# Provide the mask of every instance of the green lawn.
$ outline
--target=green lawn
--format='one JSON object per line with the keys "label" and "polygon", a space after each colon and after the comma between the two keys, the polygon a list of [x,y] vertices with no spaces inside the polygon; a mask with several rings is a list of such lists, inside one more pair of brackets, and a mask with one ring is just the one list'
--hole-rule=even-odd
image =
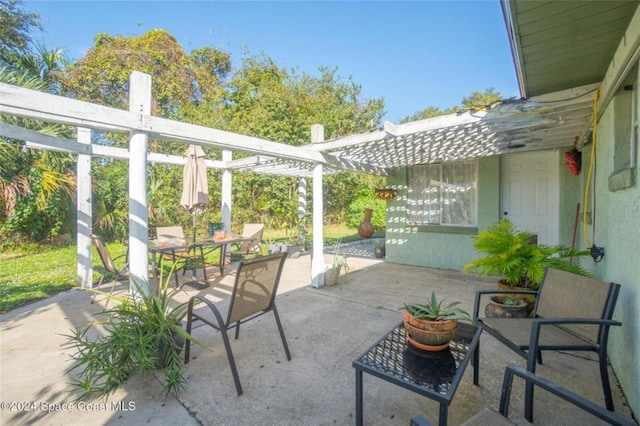
{"label": "green lawn", "polygon": [[[4,313],[17,307],[39,300],[44,299],[58,293],[75,287],[77,282],[77,257],[75,245],[70,247],[45,249],[24,253],[5,253],[0,260],[0,313]],[[324,227],[324,245],[332,245],[339,240],[343,242],[359,240],[356,229],[338,225]],[[97,253],[94,248],[93,259],[93,279],[94,283],[98,281],[104,271]],[[106,245],[114,258],[125,253],[126,249],[124,245],[115,243]],[[279,235],[271,235],[265,230],[265,241],[272,237],[276,239]],[[377,231],[374,237],[384,237],[384,231]]]}

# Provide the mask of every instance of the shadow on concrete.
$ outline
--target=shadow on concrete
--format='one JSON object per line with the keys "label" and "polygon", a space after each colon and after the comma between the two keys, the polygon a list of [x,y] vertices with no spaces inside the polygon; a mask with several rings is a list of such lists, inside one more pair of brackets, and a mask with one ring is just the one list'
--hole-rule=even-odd
{"label": "shadow on concrete", "polygon": [[[243,325],[239,340],[231,342],[244,392],[242,396],[237,396],[220,334],[208,327],[196,327],[192,333],[211,350],[192,345],[192,360],[185,366],[186,391],[178,396],[160,397],[162,375],[134,376],[106,400],[81,406],[74,402],[69,386],[70,354],[62,347],[71,328],[94,320],[102,307],[90,304],[90,292],[73,290],[13,311],[1,317],[0,387],[3,401],[37,404],[0,412],[2,424],[44,423],[54,425],[117,424],[294,425],[350,425],[354,423],[355,396],[353,360],[402,319],[401,306],[406,302],[424,299],[434,290],[449,301],[460,300],[464,308],[471,310],[475,291],[496,287],[493,281],[455,272],[388,263],[372,256],[373,244],[365,241],[344,245],[351,270],[339,285],[317,289],[309,287],[311,258],[308,253],[286,261],[277,302],[284,329],[292,354],[292,360],[287,362],[272,314],[268,314]],[[479,387],[473,386],[471,367],[467,370],[449,411],[449,424],[459,424],[486,406],[498,407],[504,367],[510,363],[525,367],[525,362],[486,334],[481,340],[482,352]],[[366,425],[407,425],[413,415],[421,413],[434,422],[438,419],[438,403],[365,374],[364,383],[364,417]],[[604,406],[595,357],[550,352],[539,370],[540,374]],[[590,416],[542,392],[536,392],[535,424],[600,424]],[[235,278],[233,267],[222,277],[212,269],[209,288],[199,291],[183,285],[179,300],[204,292],[224,306]],[[516,424],[528,424],[522,416],[524,386],[515,382],[510,417]],[[612,373],[616,411],[627,417],[631,415]],[[127,292],[126,283],[120,283],[115,292]]]}

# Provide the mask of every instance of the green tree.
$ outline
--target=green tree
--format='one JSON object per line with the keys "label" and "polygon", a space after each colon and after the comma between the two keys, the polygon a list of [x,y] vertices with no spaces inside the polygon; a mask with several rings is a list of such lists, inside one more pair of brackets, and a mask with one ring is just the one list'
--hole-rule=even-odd
{"label": "green tree", "polygon": [[[3,137],[0,141],[0,230],[5,240],[17,242],[25,239],[39,241],[63,232],[69,232],[72,226],[71,220],[75,182],[75,177],[72,171],[74,163],[73,158],[67,154],[30,149],[23,149],[23,142]],[[8,116],[0,116],[0,121],[37,131],[53,136],[68,138],[72,135],[68,127]],[[47,82],[35,77],[26,78],[24,74],[18,75],[14,72],[8,72],[4,68],[0,73],[0,81],[36,90],[47,90]]]}
{"label": "green tree", "polygon": [[[130,73],[134,70],[152,74],[152,114],[296,145],[309,144],[311,124],[324,124],[327,139],[379,127],[382,118],[384,104],[381,99],[362,99],[360,87],[351,78],[342,79],[336,69],[320,68],[318,76],[288,71],[280,67],[266,54],[246,55],[236,69],[232,68],[230,55],[217,49],[201,48],[186,54],[172,35],[162,30],[155,30],[137,37],[127,37],[99,34],[95,39],[95,45],[83,59],[50,73],[56,77],[63,95],[125,109],[127,105]],[[298,179],[239,173],[234,175],[234,222],[239,223],[264,218],[266,214],[275,216],[280,226],[293,226],[298,207],[290,199],[296,198]],[[124,175],[125,161],[94,160],[94,175],[96,226],[106,237],[118,238],[126,232],[127,190],[126,179],[117,178]],[[149,216],[153,226],[171,223],[188,225],[191,217],[179,206],[176,188],[181,187],[182,167],[155,165],[149,168]],[[341,189],[327,206],[327,215],[336,221],[344,220],[348,206],[356,199],[363,185],[373,189],[379,180],[362,174],[341,173],[327,178],[328,186],[334,181]],[[202,220],[219,220],[219,184],[221,172],[209,170],[211,207]],[[151,141],[149,150],[182,155],[186,147],[181,144]],[[122,146],[127,144],[125,137],[103,133],[93,134],[94,143]],[[206,150],[209,159],[220,157],[217,150]]]}
{"label": "green tree", "polygon": [[39,14],[27,12],[24,8],[24,0],[0,0],[0,66],[5,66],[13,62],[12,58],[15,54],[19,54],[26,51],[31,41],[30,33],[35,29],[40,29]]}
{"label": "green tree", "polygon": [[462,102],[462,107],[470,109],[481,109],[488,108],[495,103],[501,100],[503,98],[499,92],[496,92],[494,88],[488,88],[483,92],[475,91],[468,97],[463,97]]}
{"label": "green tree", "polygon": [[[134,70],[152,75],[152,114],[197,124],[211,126],[220,125],[219,112],[224,92],[222,84],[231,70],[229,54],[215,49],[205,47],[186,54],[173,35],[163,30],[154,30],[137,37],[112,36],[105,34],[97,34],[95,44],[83,58],[68,67],[60,77],[65,93],[76,98],[124,109],[128,107],[129,77]],[[115,177],[113,169],[126,175],[126,162],[110,161],[94,162],[94,182],[100,182],[104,179],[109,179],[109,184],[95,186],[95,209],[98,213],[94,226],[108,238],[120,238],[126,234],[127,192],[127,179],[110,179]],[[189,216],[177,201],[176,188],[181,187],[182,167],[154,165],[149,168],[150,182],[149,213],[151,224],[188,223]],[[150,151],[182,155],[186,149],[185,145],[150,140]],[[126,136],[104,133],[96,136],[96,143],[119,146],[127,146]],[[214,158],[217,154],[212,150],[207,150],[208,158]]]}
{"label": "green tree", "polygon": [[474,109],[474,110],[485,109],[497,102],[501,100],[501,94],[493,89],[495,88],[488,88],[484,92],[474,91],[469,97],[463,97],[460,106],[455,106],[442,110],[436,107],[430,106],[426,108],[400,120],[401,123],[416,121],[453,113],[463,110]]}
{"label": "green tree", "polygon": [[129,78],[132,71],[138,71],[152,75],[152,114],[174,119],[179,113],[180,109],[195,101],[204,101],[213,102],[217,97],[219,83],[229,71],[230,67],[227,55],[214,49],[205,48],[194,51],[191,56],[186,54],[173,35],[164,30],[157,29],[136,37],[113,36],[106,34],[98,34],[95,38],[95,44],[84,57],[68,67],[61,79],[65,93],[75,98],[123,109],[128,107],[129,85]]}
{"label": "green tree", "polygon": [[[269,56],[262,54],[244,56],[241,67],[228,83],[229,101],[225,110],[225,118],[230,130],[294,145],[310,144],[310,126],[319,122],[325,126],[325,137],[329,139],[379,126],[383,113],[384,105],[382,99],[362,99],[360,86],[354,83],[351,78],[345,81],[337,75],[337,69],[319,68],[319,78],[306,74],[299,75],[294,71],[289,72],[279,67]],[[234,180],[234,210],[250,215],[246,220],[258,220],[266,214],[275,218],[274,227],[293,226],[289,218],[297,212],[297,204],[291,204],[289,200],[297,196],[298,179],[241,174],[237,174]],[[348,206],[355,200],[362,184],[372,189],[380,179],[357,173],[339,173],[325,178],[327,194],[332,194],[325,198],[325,218],[332,222],[344,221]]]}
{"label": "green tree", "polygon": [[[18,243],[25,240],[38,241],[73,230],[75,177],[73,173],[74,159],[67,154],[37,150],[24,149],[23,142],[3,137],[0,141],[0,232],[4,244]],[[37,15],[22,10],[22,1],[2,1],[0,11],[0,43],[2,47],[0,77],[1,82],[40,91],[55,92],[56,86],[54,72],[63,68],[66,63],[62,50],[58,49],[49,50],[42,44],[35,46],[31,51],[29,31],[40,28]],[[10,116],[0,116],[0,121],[57,137],[70,138],[72,134],[69,127]]]}

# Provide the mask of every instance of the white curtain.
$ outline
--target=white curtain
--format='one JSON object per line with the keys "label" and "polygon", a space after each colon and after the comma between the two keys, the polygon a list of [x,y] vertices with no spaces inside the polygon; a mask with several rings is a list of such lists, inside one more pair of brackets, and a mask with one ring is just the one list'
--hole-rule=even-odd
{"label": "white curtain", "polygon": [[409,169],[407,220],[409,224],[445,224],[467,226],[475,226],[477,222],[477,161],[470,161],[416,166]]}

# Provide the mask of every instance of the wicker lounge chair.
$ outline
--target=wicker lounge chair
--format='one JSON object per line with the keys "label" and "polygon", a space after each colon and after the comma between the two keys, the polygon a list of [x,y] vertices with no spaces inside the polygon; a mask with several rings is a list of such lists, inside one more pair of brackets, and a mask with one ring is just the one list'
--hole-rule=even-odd
{"label": "wicker lounge chair", "polygon": [[[191,298],[188,305],[187,324],[187,333],[191,333],[193,322],[199,320],[221,332],[227,355],[238,395],[243,394],[227,331],[235,327],[235,339],[239,338],[240,325],[270,311],[273,312],[288,361],[292,359],[275,304],[275,299],[284,263],[287,253],[280,253],[271,255],[240,261],[237,271],[226,318],[224,320],[218,308],[209,300],[202,296],[195,296]],[[190,351],[190,341],[187,339],[185,350],[185,363],[189,363]],[[203,312],[197,314],[195,305],[197,301],[204,303]]]}
{"label": "wicker lounge chair", "polygon": [[[101,277],[95,290],[99,290],[102,285],[108,272],[116,276],[111,283],[110,296],[113,294],[114,289],[117,282],[129,278],[129,272],[128,263],[125,263],[123,267],[118,268],[115,262],[122,258],[126,259],[127,255],[122,255],[115,258],[112,258],[108,250],[101,237],[95,234],[91,234],[91,238],[103,265],[105,272]],[[95,303],[98,293],[94,293],[91,302],[91,304]],[[109,301],[108,299],[105,307],[108,306]]]}
{"label": "wicker lounge chair", "polygon": [[[485,426],[516,425],[508,419],[508,412],[513,381],[514,376],[518,376],[524,379],[528,384],[537,386],[557,396],[604,421],[612,425],[625,426],[631,426],[636,424],[604,409],[593,402],[521,368],[514,365],[508,365],[505,371],[500,401],[499,412],[489,407],[485,407],[482,411],[466,421],[461,425],[466,426]],[[423,415],[416,415],[411,420],[410,426],[431,426],[431,424]]]}
{"label": "wicker lounge chair", "polygon": [[[498,293],[518,293],[518,291],[500,290],[477,291],[474,308],[474,320],[487,332],[518,354],[527,359],[527,370],[535,373],[536,361],[542,363],[541,350],[566,351],[592,351],[598,353],[600,373],[606,408],[610,411],[614,410],[607,366],[607,346],[609,327],[613,325],[618,326],[620,322],[611,320],[619,291],[621,285],[548,268],[540,286],[532,318],[479,318],[480,301],[483,296]],[[531,422],[533,417],[533,384],[527,382],[525,396],[525,418]],[[474,384],[478,385],[479,363],[479,344],[474,353]]]}

